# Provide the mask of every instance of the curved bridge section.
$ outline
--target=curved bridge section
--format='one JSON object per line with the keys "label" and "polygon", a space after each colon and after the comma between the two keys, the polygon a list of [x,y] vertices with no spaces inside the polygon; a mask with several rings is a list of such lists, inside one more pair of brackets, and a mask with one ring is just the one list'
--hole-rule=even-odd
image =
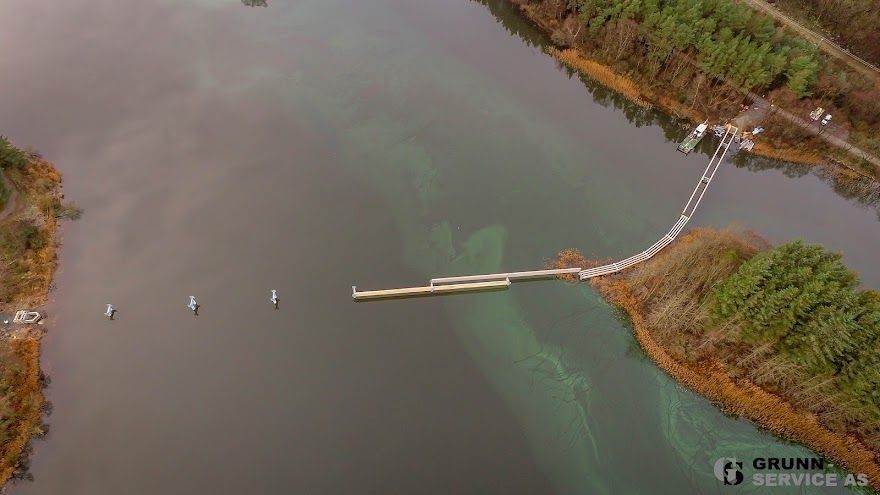
{"label": "curved bridge section", "polygon": [[678,220],[667,233],[648,249],[626,259],[606,265],[579,271],[579,277],[582,281],[593,277],[615,273],[647,260],[655,255],[672,242],[683,229],[695,212],[724,158],[738,131],[736,127],[728,126],[719,145],[708,164],[682,211]]}
{"label": "curved bridge section", "polygon": [[572,268],[513,272],[433,278],[429,285],[425,286],[378,290],[359,291],[356,286],[352,286],[352,297],[356,300],[367,300],[447,294],[461,292],[507,289],[512,281],[551,277],[562,274],[577,274],[582,281],[593,277],[615,273],[642,262],[648,260],[672,242],[683,229],[695,212],[724,158],[738,131],[737,127],[727,126],[720,143],[682,211],[678,220],[669,231],[648,249],[626,259],[602,266],[588,269]]}

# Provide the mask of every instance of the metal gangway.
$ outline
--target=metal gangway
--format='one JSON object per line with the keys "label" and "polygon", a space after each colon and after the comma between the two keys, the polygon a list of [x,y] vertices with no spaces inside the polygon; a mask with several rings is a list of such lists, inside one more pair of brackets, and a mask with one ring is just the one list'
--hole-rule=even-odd
{"label": "metal gangway", "polygon": [[684,228],[695,212],[722,162],[739,129],[728,125],[719,145],[708,164],[682,211],[678,220],[672,227],[669,232],[662,237],[653,245],[640,253],[620,261],[605,265],[580,271],[578,277],[582,280],[618,272],[649,259],[671,243]]}
{"label": "metal gangway", "polygon": [[728,125],[718,147],[714,153],[684,208],[678,220],[666,234],[645,251],[620,261],[598,267],[583,269],[582,267],[473,275],[433,278],[427,286],[364,291],[359,291],[356,286],[352,286],[352,296],[355,300],[378,299],[446,294],[459,292],[504,289],[508,288],[512,281],[545,278],[565,274],[578,274],[580,281],[595,277],[615,273],[647,260],[669,245],[683,229],[695,212],[738,132],[738,128]]}

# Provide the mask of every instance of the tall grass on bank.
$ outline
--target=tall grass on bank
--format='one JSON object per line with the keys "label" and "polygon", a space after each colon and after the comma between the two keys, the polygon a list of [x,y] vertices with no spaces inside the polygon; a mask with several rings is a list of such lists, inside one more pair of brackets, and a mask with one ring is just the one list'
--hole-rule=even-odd
{"label": "tall grass on bank", "polygon": [[35,159],[22,169],[8,169],[7,173],[17,186],[21,198],[28,206],[19,217],[7,220],[0,229],[0,309],[5,304],[15,303],[27,306],[43,304],[56,265],[54,235],[57,228],[57,219],[65,216],[67,207],[63,203],[59,189],[61,177],[48,161]]}
{"label": "tall grass on bank", "polygon": [[[545,263],[545,267],[552,270],[556,269],[577,268],[586,269],[600,266],[611,262],[611,260],[587,259],[578,249],[564,249],[558,253],[556,258]],[[579,278],[577,273],[573,274],[559,274],[556,278],[571,282],[578,282]]]}
{"label": "tall grass on bank", "polygon": [[42,382],[39,366],[39,339],[21,339],[2,343],[0,347],[0,387],[4,392],[0,397],[0,479],[4,482],[18,471],[28,442],[33,435],[40,435],[44,433],[41,423],[41,414],[43,405]]}
{"label": "tall grass on bank", "polygon": [[[23,165],[15,161],[18,155],[6,145],[5,154],[0,153],[0,165],[15,188],[22,206],[12,217],[0,222],[0,310],[7,311],[41,306],[46,301],[56,263],[56,237],[59,218],[75,218],[80,212],[74,205],[64,205],[60,188],[61,178],[51,164],[33,153],[27,153],[28,161]],[[13,334],[0,339],[0,487],[12,477],[27,477],[27,445],[31,438],[44,432],[42,421],[43,399],[42,390],[43,382],[39,364],[41,327],[18,327]]]}
{"label": "tall grass on bank", "polygon": [[606,86],[619,92],[635,103],[646,108],[652,106],[644,97],[642,91],[629,79],[618,74],[610,67],[584,57],[575,49],[565,49],[561,50],[553,47],[546,47],[546,52],[564,64],[587,75]]}
{"label": "tall grass on bank", "polygon": [[677,357],[692,360],[698,360],[715,351],[713,343],[718,332],[729,332],[730,328],[722,327],[706,332],[711,320],[712,302],[710,296],[716,287],[734,273],[741,264],[757,253],[759,249],[766,246],[758,237],[733,230],[696,229],[649,262],[638,265],[626,275],[642,314],[646,315],[646,323],[650,328],[657,329],[658,337]]}
{"label": "tall grass on bank", "polygon": [[776,433],[805,444],[840,463],[852,472],[867,473],[874,487],[880,485],[880,420],[880,293],[859,290],[856,276],[843,265],[839,255],[796,242],[769,249],[764,241],[753,234],[731,230],[695,229],[652,259],[620,274],[593,280],[604,296],[630,313],[638,342],[652,359],[677,380],[719,404],[730,413],[745,416]]}

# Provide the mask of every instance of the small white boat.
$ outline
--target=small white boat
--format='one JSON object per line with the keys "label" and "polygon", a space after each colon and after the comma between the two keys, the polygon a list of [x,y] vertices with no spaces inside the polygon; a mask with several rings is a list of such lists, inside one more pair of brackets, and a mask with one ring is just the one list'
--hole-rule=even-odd
{"label": "small white boat", "polygon": [[708,119],[695,128],[688,137],[683,140],[679,145],[677,149],[681,152],[687,154],[693,150],[703,137],[708,127]]}
{"label": "small white boat", "polygon": [[24,324],[32,324],[36,323],[41,320],[42,316],[40,313],[35,311],[20,310],[15,313],[13,320],[13,323]]}

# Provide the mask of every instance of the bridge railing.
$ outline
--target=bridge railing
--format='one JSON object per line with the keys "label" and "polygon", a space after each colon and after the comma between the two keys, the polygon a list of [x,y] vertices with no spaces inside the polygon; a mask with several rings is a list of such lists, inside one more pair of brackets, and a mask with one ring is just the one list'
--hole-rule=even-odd
{"label": "bridge railing", "polygon": [[584,280],[599,276],[615,273],[650,259],[671,243],[684,228],[695,212],[725,157],[738,132],[738,128],[728,125],[718,147],[715,151],[690,196],[678,220],[672,227],[668,233],[646,250],[623,260],[602,266],[579,271],[579,279]]}
{"label": "bridge railing", "polygon": [[433,278],[428,286],[366,291],[360,291],[352,285],[352,296],[355,300],[370,299],[382,299],[396,297],[406,297],[468,291],[485,290],[508,287],[511,281],[577,273],[581,280],[615,273],[650,259],[671,243],[684,228],[698,207],[738,131],[737,127],[727,126],[721,141],[691,194],[679,218],[668,232],[647,249],[626,259],[602,266],[587,269],[575,268],[553,269]]}

